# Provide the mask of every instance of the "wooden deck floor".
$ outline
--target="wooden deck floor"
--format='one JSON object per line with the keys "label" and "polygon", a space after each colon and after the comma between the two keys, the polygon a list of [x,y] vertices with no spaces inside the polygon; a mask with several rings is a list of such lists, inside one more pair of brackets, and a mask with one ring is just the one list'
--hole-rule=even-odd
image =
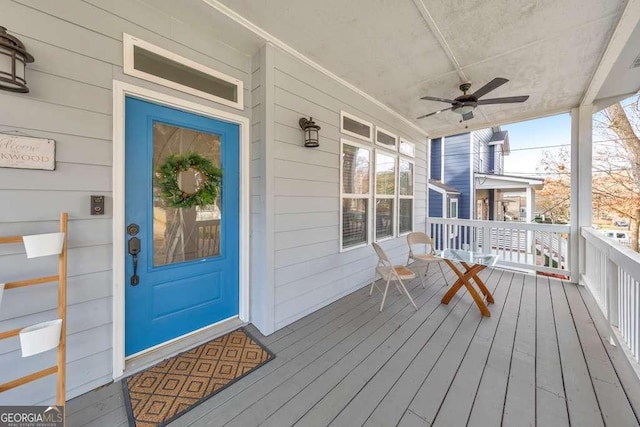
{"label": "wooden deck floor", "polygon": [[[171,426],[326,426],[428,426],[528,426],[630,426],[637,425],[640,412],[640,383],[620,348],[609,344],[607,326],[586,289],[556,280],[495,269],[482,273],[495,298],[490,318],[483,318],[469,295],[461,292],[446,306],[439,302],[447,288],[440,286],[441,276],[433,275],[426,290],[415,280],[409,289],[419,308],[417,313],[397,291],[392,292],[382,313],[378,311],[381,295],[368,296],[368,289],[362,289],[266,338],[250,328],[278,357],[274,360],[181,417]],[[115,426],[128,424],[119,384],[113,384],[72,400],[67,405],[68,426]]]}

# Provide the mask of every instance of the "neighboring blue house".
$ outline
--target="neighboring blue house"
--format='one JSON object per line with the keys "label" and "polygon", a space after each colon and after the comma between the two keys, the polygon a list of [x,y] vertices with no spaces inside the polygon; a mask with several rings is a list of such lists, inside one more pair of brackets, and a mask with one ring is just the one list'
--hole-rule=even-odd
{"label": "neighboring blue house", "polygon": [[429,182],[429,217],[438,217],[489,220],[520,220],[529,222],[534,219],[535,201],[535,191],[542,188],[543,180],[539,179],[504,175],[504,157],[510,153],[508,132],[497,127],[431,139],[431,174]]}

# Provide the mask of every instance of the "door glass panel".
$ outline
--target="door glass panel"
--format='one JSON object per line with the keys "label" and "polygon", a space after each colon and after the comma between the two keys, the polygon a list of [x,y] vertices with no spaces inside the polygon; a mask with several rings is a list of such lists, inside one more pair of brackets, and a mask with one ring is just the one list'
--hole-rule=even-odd
{"label": "door glass panel", "polygon": [[[219,193],[213,204],[186,208],[171,207],[163,198],[161,189],[154,179],[153,228],[153,258],[155,267],[220,255],[221,227],[221,194]],[[154,121],[153,128],[153,169],[157,171],[171,155],[184,155],[188,153],[195,153],[211,162],[215,166],[221,169],[221,147],[219,135],[211,134],[178,127]],[[191,194],[198,190],[202,183],[202,174],[195,168],[190,168],[177,173],[178,185],[183,192]]]}

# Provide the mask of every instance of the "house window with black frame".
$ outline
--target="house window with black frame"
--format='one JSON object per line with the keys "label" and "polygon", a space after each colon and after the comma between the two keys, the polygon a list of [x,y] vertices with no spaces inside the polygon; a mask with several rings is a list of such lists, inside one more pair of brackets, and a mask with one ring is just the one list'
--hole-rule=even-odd
{"label": "house window with black frame", "polygon": [[396,178],[396,160],[397,156],[376,150],[375,163],[375,240],[379,240],[394,237],[395,221]]}
{"label": "house window with black frame", "polygon": [[371,166],[371,149],[349,141],[341,140],[341,249],[347,249],[368,244],[369,240],[368,226],[369,222],[369,206],[371,190],[370,186]]}
{"label": "house window with black frame", "polygon": [[399,226],[399,234],[405,234],[413,231],[413,211],[414,189],[414,162],[407,159],[401,158],[399,160],[399,176],[398,180],[399,192],[399,210],[398,220]]}

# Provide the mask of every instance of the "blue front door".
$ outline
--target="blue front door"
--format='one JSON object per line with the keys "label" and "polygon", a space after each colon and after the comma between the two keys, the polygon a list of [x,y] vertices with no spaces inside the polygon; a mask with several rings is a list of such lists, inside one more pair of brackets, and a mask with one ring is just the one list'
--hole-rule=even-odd
{"label": "blue front door", "polygon": [[[233,124],[133,98],[127,96],[125,106],[125,218],[126,222],[125,239],[125,354],[129,356],[238,314],[239,290],[239,125]],[[166,176],[176,180],[178,194],[185,200],[204,193],[203,184],[206,178],[203,169],[222,169],[222,184],[217,198],[208,204],[198,203],[185,207],[166,195]],[[187,157],[199,159],[193,167],[165,168]]]}

